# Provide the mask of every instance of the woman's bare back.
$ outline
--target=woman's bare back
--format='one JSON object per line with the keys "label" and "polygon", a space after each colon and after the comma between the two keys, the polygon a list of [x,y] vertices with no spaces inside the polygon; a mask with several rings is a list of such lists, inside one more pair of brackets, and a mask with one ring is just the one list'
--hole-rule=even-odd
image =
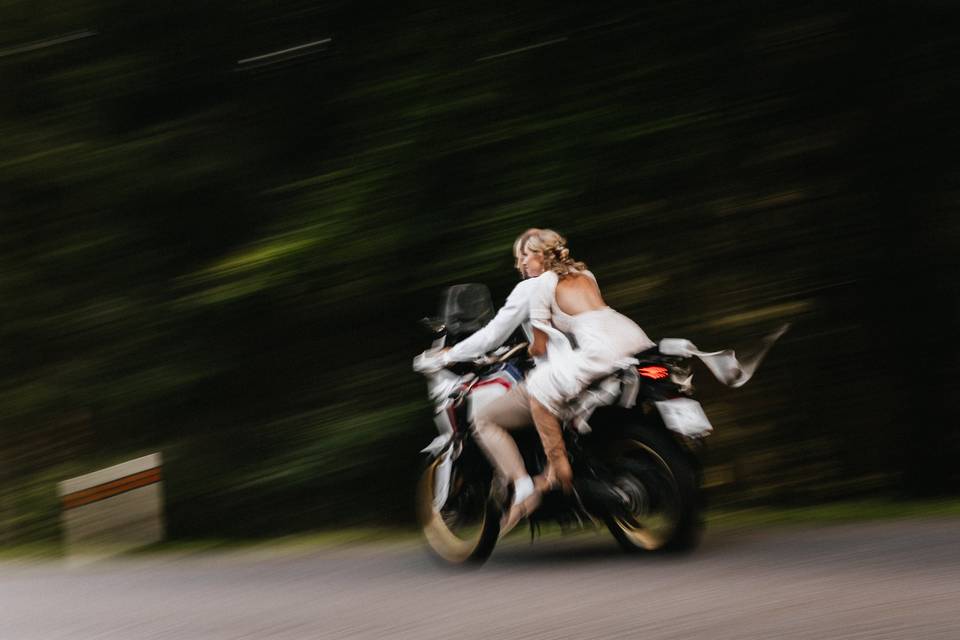
{"label": "woman's bare back", "polygon": [[601,309],[607,306],[602,297],[598,286],[594,278],[583,273],[569,273],[559,279],[555,293],[557,305],[561,311],[571,316],[590,311]]}

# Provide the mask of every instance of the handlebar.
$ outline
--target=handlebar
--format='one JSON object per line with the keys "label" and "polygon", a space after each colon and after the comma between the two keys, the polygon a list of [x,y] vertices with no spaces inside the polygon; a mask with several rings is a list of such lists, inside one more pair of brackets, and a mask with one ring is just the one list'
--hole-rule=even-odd
{"label": "handlebar", "polygon": [[520,351],[528,346],[528,342],[522,342],[501,353],[494,352],[490,355],[483,356],[472,361],[451,363],[443,365],[439,349],[427,350],[414,359],[413,370],[423,373],[430,373],[445,369],[461,375],[471,368],[486,367],[502,363],[513,357]]}
{"label": "handlebar", "polygon": [[473,361],[476,366],[488,366],[504,362],[515,355],[520,351],[528,347],[529,343],[525,342],[521,342],[500,355],[488,355],[478,358]]}

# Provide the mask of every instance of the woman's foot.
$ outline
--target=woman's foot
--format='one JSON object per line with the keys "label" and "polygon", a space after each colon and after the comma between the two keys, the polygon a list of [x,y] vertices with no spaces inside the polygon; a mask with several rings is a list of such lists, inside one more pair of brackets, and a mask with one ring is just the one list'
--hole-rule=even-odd
{"label": "woman's foot", "polygon": [[543,473],[534,478],[535,485],[543,494],[555,490],[562,490],[564,494],[569,495],[573,490],[573,473],[565,454],[562,458],[555,456],[547,465]]}
{"label": "woman's foot", "polygon": [[501,538],[508,534],[521,520],[534,512],[540,506],[543,491],[532,478],[527,476],[514,482],[514,496],[511,506],[501,520],[499,534]]}

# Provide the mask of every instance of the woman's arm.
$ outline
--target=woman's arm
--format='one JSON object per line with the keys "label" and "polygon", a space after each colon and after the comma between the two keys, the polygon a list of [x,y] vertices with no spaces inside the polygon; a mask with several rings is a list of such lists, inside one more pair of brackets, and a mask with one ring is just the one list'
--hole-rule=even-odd
{"label": "woman's arm", "polygon": [[504,305],[487,325],[447,351],[444,357],[444,364],[455,362],[469,361],[482,355],[501,345],[513,332],[519,326],[529,318],[529,308],[531,295],[535,287],[534,281],[526,280],[518,283],[508,297]]}
{"label": "woman's arm", "polygon": [[533,342],[529,345],[528,350],[529,355],[533,357],[539,357],[545,355],[547,350],[547,344],[548,338],[545,332],[538,328],[534,327],[533,330]]}
{"label": "woman's arm", "polygon": [[536,288],[531,294],[529,315],[531,320],[533,332],[533,340],[528,349],[529,354],[534,357],[539,357],[545,355],[548,336],[546,332],[536,326],[539,324],[550,325],[552,313],[552,303],[557,283],[556,273],[547,272],[533,279],[537,284]]}

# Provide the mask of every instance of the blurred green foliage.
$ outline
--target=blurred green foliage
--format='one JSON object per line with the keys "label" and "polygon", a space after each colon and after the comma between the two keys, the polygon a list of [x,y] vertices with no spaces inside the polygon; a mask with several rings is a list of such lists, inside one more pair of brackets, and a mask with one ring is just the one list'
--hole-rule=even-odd
{"label": "blurred green foliage", "polygon": [[730,392],[699,376],[703,400],[717,428],[708,462],[723,470],[722,496],[736,503],[806,502],[884,491],[920,494],[957,491],[958,274],[960,175],[955,119],[960,75],[956,12],[947,2],[887,3],[828,9],[816,3],[657,2],[474,4],[268,1],[177,3],[139,8],[107,0],[1,0],[0,5],[0,296],[4,302],[0,328],[0,535],[9,540],[56,536],[54,481],[145,451],[165,451],[169,526],[174,536],[276,533],[328,525],[405,521],[419,450],[433,435],[430,408],[409,360],[427,345],[414,321],[433,311],[442,285],[485,281],[499,301],[513,285],[511,240],[529,225],[557,227],[598,275],[609,302],[639,321],[654,338],[682,335],[709,349],[744,344],[785,319],[797,323],[748,387]]}

